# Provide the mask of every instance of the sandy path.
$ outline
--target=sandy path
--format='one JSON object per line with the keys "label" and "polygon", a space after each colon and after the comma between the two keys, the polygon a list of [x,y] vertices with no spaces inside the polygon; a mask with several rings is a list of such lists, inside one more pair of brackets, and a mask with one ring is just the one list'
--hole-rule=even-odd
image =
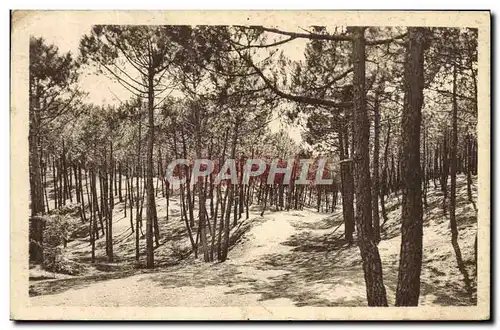
{"label": "sandy path", "polygon": [[293,253],[290,246],[281,244],[301,230],[291,224],[299,221],[312,224],[325,216],[308,211],[294,212],[282,212],[265,215],[264,220],[245,234],[246,242],[238,245],[230,252],[230,259],[221,264],[209,264],[198,262],[194,264],[162,269],[152,273],[141,274],[117,279],[86,283],[60,293],[33,297],[31,299],[32,305],[101,306],[259,306],[290,306],[295,304],[290,298],[277,298],[261,300],[263,294],[254,288],[269,285],[270,279],[277,280],[290,272],[288,271],[265,266],[260,260],[265,260],[268,255],[285,254]]}

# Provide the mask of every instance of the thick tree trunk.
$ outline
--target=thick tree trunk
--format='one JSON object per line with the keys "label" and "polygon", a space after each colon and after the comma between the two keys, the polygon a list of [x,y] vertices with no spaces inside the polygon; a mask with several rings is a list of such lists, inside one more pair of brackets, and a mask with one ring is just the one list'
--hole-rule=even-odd
{"label": "thick tree trunk", "polygon": [[44,214],[45,209],[44,204],[43,189],[38,141],[38,136],[40,121],[40,114],[38,97],[32,95],[30,98],[29,135],[29,161],[30,183],[31,213],[32,216]]}
{"label": "thick tree trunk", "polygon": [[404,86],[405,95],[402,119],[402,175],[403,187],[402,210],[402,237],[398,281],[396,296],[396,306],[417,306],[420,292],[420,279],[422,260],[422,238],[423,234],[421,176],[420,159],[420,143],[421,111],[423,100],[424,76],[424,58],[425,28],[408,28],[408,43],[406,56]]}
{"label": "thick tree trunk", "polygon": [[354,126],[353,137],[354,142],[353,150],[356,202],[356,223],[358,231],[358,243],[362,257],[368,304],[370,306],[387,306],[387,300],[385,287],[383,281],[382,267],[378,249],[372,237],[372,206],[369,155],[369,125],[368,116],[366,108],[365,71],[365,50],[364,27],[353,27],[353,44],[352,57],[354,78],[353,79],[354,93],[353,97],[354,101],[353,122]]}

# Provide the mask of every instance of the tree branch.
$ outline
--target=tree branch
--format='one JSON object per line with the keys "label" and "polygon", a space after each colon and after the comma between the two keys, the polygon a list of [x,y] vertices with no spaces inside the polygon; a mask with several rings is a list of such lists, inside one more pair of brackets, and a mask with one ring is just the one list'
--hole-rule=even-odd
{"label": "tree branch", "polygon": [[348,36],[330,35],[325,35],[310,33],[299,33],[284,31],[278,29],[272,28],[261,27],[262,30],[268,32],[284,35],[289,36],[295,38],[301,38],[319,40],[342,41],[351,41],[352,37]]}
{"label": "tree branch", "polygon": [[[124,79],[118,75],[106,65],[101,63],[101,65],[113,75],[121,85],[134,94],[136,94],[136,93],[131,91],[132,88],[134,90],[141,95],[148,93],[146,91],[142,91],[128,82]],[[128,87],[124,86],[127,85]]]}
{"label": "tree branch", "polygon": [[243,59],[249,64],[264,81],[267,86],[276,94],[281,97],[289,100],[301,103],[305,103],[315,105],[321,105],[338,108],[347,106],[351,105],[350,103],[346,104],[347,103],[338,103],[333,101],[322,99],[315,98],[306,96],[294,95],[284,92],[278,89],[276,85],[269,80],[262,72],[259,68],[257,68],[249,58],[247,58],[238,52]]}
{"label": "tree branch", "polygon": [[405,37],[406,37],[407,33],[406,33],[390,38],[382,39],[378,40],[374,40],[370,41],[371,40],[366,40],[365,45],[369,46],[378,45],[388,44],[397,40],[397,39],[401,39]]}

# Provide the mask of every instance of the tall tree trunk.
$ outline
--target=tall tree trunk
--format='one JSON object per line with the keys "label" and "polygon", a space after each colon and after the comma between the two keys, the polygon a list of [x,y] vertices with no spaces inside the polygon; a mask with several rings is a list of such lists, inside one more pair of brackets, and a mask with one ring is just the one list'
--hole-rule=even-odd
{"label": "tall tree trunk", "polygon": [[420,143],[421,111],[423,100],[424,76],[424,60],[425,28],[417,28],[409,27],[408,32],[408,44],[406,53],[404,87],[405,94],[402,121],[402,178],[403,182],[402,193],[402,235],[398,281],[396,293],[396,306],[417,306],[420,292],[420,279],[422,260],[422,238],[423,234],[421,176],[420,159]]}
{"label": "tall tree trunk", "polygon": [[[234,198],[235,192],[234,190],[235,188],[230,179],[228,182],[227,190],[228,198],[226,205],[225,204],[226,209],[224,213],[225,218],[224,221],[224,236],[222,248],[221,258],[221,262],[226,261],[229,247],[230,221],[231,209]],[[238,134],[238,124],[235,124],[234,129],[232,143],[232,148],[231,152],[230,159],[234,159],[236,153],[236,149]]]}
{"label": "tall tree trunk", "polygon": [[263,217],[267,204],[269,192],[271,188],[271,186],[270,186],[265,183],[264,186],[264,195],[263,199],[264,199],[263,203],[263,207],[260,216]]}
{"label": "tall tree trunk", "polygon": [[140,228],[142,221],[142,220],[139,208],[140,204],[141,197],[140,196],[139,175],[139,170],[140,166],[138,163],[137,168],[137,170],[135,174],[136,176],[136,195],[135,199],[136,209],[136,213],[135,234],[135,257],[136,261],[139,261],[140,257],[140,251],[139,247],[140,243]]}
{"label": "tall tree trunk", "polygon": [[467,193],[469,202],[473,204],[474,209],[477,211],[477,208],[472,195],[472,178],[471,174],[472,170],[472,163],[473,159],[472,154],[472,139],[470,135],[468,133],[466,140],[466,165],[467,187]]}
{"label": "tall tree trunk", "polygon": [[83,191],[82,174],[81,164],[78,165],[78,166],[78,177],[80,197],[81,205],[81,209],[82,221],[86,223],[85,204]]}
{"label": "tall tree trunk", "polygon": [[65,146],[64,139],[62,139],[62,155],[61,153],[62,169],[63,189],[63,194],[64,202],[63,200],[64,205],[66,204],[66,200],[68,199],[72,202],[71,198],[70,189],[68,181],[67,161],[66,160],[66,150]]}
{"label": "tall tree trunk", "polygon": [[388,194],[388,189],[389,185],[388,180],[388,171],[389,167],[388,158],[388,153],[390,137],[391,126],[390,121],[388,123],[384,154],[384,165],[382,173],[380,197],[381,208],[383,220],[382,226],[388,221],[388,217],[387,212],[385,205],[385,198]]}
{"label": "tall tree trunk", "polygon": [[379,95],[383,90],[380,86],[376,93],[375,99],[374,110],[374,139],[373,143],[374,147],[373,152],[373,171],[372,194],[373,228],[373,238],[376,243],[380,242],[380,221],[378,204],[379,198],[379,164],[380,142],[380,108]]}
{"label": "tall tree trunk", "polygon": [[141,171],[141,150],[142,134],[141,136],[142,130],[142,118],[141,109],[139,109],[138,137],[137,162],[135,167],[136,187],[135,203],[136,205],[136,221],[135,252],[135,257],[136,261],[139,261],[140,255],[139,247],[140,235],[139,228],[142,227],[142,219],[140,211],[140,202],[141,198],[140,185],[140,181],[139,179]]}
{"label": "tall tree trunk", "polygon": [[48,162],[48,155],[46,161],[45,159],[45,164],[42,177],[43,187],[43,193],[45,200],[46,212],[49,213],[50,211],[48,195],[47,175],[48,167],[49,167]]}
{"label": "tall tree trunk", "polygon": [[365,27],[353,27],[352,58],[354,76],[353,81],[354,93],[353,97],[354,101],[353,118],[354,129],[353,134],[354,145],[353,150],[356,202],[356,223],[358,231],[358,243],[362,257],[368,304],[370,306],[387,306],[386,290],[383,281],[382,267],[379,252],[377,246],[373,240],[372,233],[372,207],[369,155],[369,125],[368,116],[366,108],[365,71],[365,41],[364,37]]}
{"label": "tall tree trunk", "polygon": [[153,179],[153,154],[154,132],[154,96],[153,81],[154,75],[153,68],[150,66],[148,74],[148,138],[146,164],[146,181],[147,203],[146,235],[146,255],[147,253],[146,264],[146,268],[154,268],[154,258],[153,235],[153,223],[155,222],[156,212],[156,207],[154,190]]}
{"label": "tall tree trunk", "polygon": [[451,240],[457,262],[458,267],[463,277],[467,292],[472,300],[473,294],[471,282],[465,265],[462,256],[458,241],[458,231],[456,217],[456,186],[457,164],[457,144],[458,139],[457,126],[457,110],[458,106],[457,101],[457,69],[456,64],[453,67],[453,92],[452,96],[453,100],[452,113],[452,131],[450,157],[450,182],[450,218]]}
{"label": "tall tree trunk", "polygon": [[[253,183],[250,179],[246,186],[246,191],[245,196],[246,196],[245,200],[246,218],[247,219],[249,219],[249,206],[251,198],[250,195],[250,191],[251,185],[253,188]],[[251,159],[255,158],[254,157],[254,148],[252,148],[251,155]]]}
{"label": "tall tree trunk", "polygon": [[[194,227],[195,223],[194,218],[194,205],[192,197],[194,197],[194,194],[191,194],[191,188],[190,179],[191,175],[190,173],[189,166],[184,166],[185,168],[186,182],[186,194],[188,211],[189,219],[189,223],[191,227]],[[186,142],[185,138],[184,129],[181,128],[182,148],[184,158],[187,159],[187,153]]]}
{"label": "tall tree trunk", "polygon": [[[29,127],[29,162],[30,184],[31,212],[32,216],[43,214],[45,210],[44,203],[42,178],[41,173],[41,168],[39,150],[39,137],[38,137],[41,119],[40,108],[40,101],[38,95],[38,88],[33,86],[30,82]],[[35,92],[32,88],[36,88]]]}
{"label": "tall tree trunk", "polygon": [[54,155],[52,158],[52,171],[53,185],[54,205],[54,209],[58,209],[59,205],[58,200],[58,183],[57,176],[56,171],[57,173],[56,159]]}
{"label": "tall tree trunk", "polygon": [[[102,209],[102,205],[99,205],[99,200],[97,194],[97,176],[95,167],[93,167],[92,170],[92,175],[91,188],[93,196],[93,204],[94,212],[95,214],[96,211],[100,218],[100,222],[102,219],[100,215],[100,209]],[[97,217],[96,217],[94,213],[94,239],[99,239],[99,233],[97,221]],[[102,227],[102,222],[101,225]]]}
{"label": "tall tree trunk", "polygon": [[111,169],[109,177],[109,201],[108,205],[109,209],[108,222],[108,235],[109,247],[108,262],[113,262],[114,257],[113,256],[113,220],[114,198],[114,183],[117,183],[114,179],[114,167],[115,169],[113,158],[113,145],[110,141],[110,169]]}
{"label": "tall tree trunk", "polygon": [[347,160],[349,159],[347,126],[346,123],[342,123],[342,126],[338,133],[339,141],[339,148],[341,163],[340,165],[341,175],[342,203],[343,216],[345,229],[345,238],[349,243],[353,243],[353,235],[355,227],[354,210],[354,184],[352,172],[352,162]]}
{"label": "tall tree trunk", "polygon": [[134,230],[133,217],[133,210],[132,212],[133,204],[133,182],[131,174],[130,176],[131,171],[127,168],[127,170],[125,176],[126,184],[125,205],[125,210],[127,207],[127,200],[128,202],[129,214],[130,226],[132,234],[136,231]]}
{"label": "tall tree trunk", "polygon": [[[93,231],[93,225],[95,217],[94,216],[93,202],[90,196],[89,187],[89,181],[87,173],[87,169],[85,169],[85,185],[87,197],[89,208],[89,228],[88,226],[89,234],[89,240],[92,247],[91,256],[92,261],[95,260],[95,246],[93,243],[94,234]],[[92,171],[90,175],[90,176],[92,180]]]}
{"label": "tall tree trunk", "polygon": [[[90,175],[92,195],[92,200],[90,203],[90,211],[91,217],[89,225],[89,232],[91,247],[91,259],[93,264],[95,261],[95,245],[96,233],[98,233],[97,227],[96,222],[97,224],[96,213],[96,207],[97,199],[95,195],[95,190],[96,182],[95,184],[96,177],[94,168],[90,168]],[[87,191],[88,193],[88,186]]]}
{"label": "tall tree trunk", "polygon": [[423,125],[423,144],[422,142],[423,149],[423,157],[421,168],[422,173],[422,177],[423,177],[421,181],[422,186],[423,204],[426,207],[428,207],[427,198],[427,182],[428,178],[427,163],[427,129],[425,126],[425,122]]}
{"label": "tall tree trunk", "polygon": [[448,129],[449,128],[445,127],[445,131],[443,135],[443,142],[441,156],[441,160],[442,164],[441,168],[441,187],[443,194],[443,198],[442,205],[444,216],[447,212],[447,206],[446,202],[448,195],[448,187],[447,187],[449,172],[449,158],[448,133]]}
{"label": "tall tree trunk", "polygon": [[123,202],[122,189],[122,166],[120,160],[118,163],[118,189],[119,201],[122,202]]}
{"label": "tall tree trunk", "polygon": [[[205,262],[210,261],[210,256],[208,246],[207,236],[206,229],[207,220],[206,203],[206,184],[203,184],[203,180],[202,180],[191,183],[197,187],[198,187],[199,213],[199,224],[198,222],[200,236],[203,252]],[[201,144],[201,127],[200,108],[196,105],[194,109],[195,121],[196,150],[196,160],[201,158],[202,145]]]}
{"label": "tall tree trunk", "polygon": [[105,146],[104,153],[104,165],[101,166],[100,176],[101,189],[100,191],[103,217],[105,221],[105,239],[106,255],[109,259],[110,254],[109,223],[109,199],[108,176],[108,169],[107,150]]}

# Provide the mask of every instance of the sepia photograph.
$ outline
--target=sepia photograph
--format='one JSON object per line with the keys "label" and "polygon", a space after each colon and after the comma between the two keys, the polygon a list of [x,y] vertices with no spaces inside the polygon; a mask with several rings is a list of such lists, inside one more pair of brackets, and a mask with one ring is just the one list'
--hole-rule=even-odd
{"label": "sepia photograph", "polygon": [[273,320],[486,320],[490,318],[490,19],[489,11],[454,12],[212,11],[11,11],[11,318],[17,320],[150,320],[154,319]]}

